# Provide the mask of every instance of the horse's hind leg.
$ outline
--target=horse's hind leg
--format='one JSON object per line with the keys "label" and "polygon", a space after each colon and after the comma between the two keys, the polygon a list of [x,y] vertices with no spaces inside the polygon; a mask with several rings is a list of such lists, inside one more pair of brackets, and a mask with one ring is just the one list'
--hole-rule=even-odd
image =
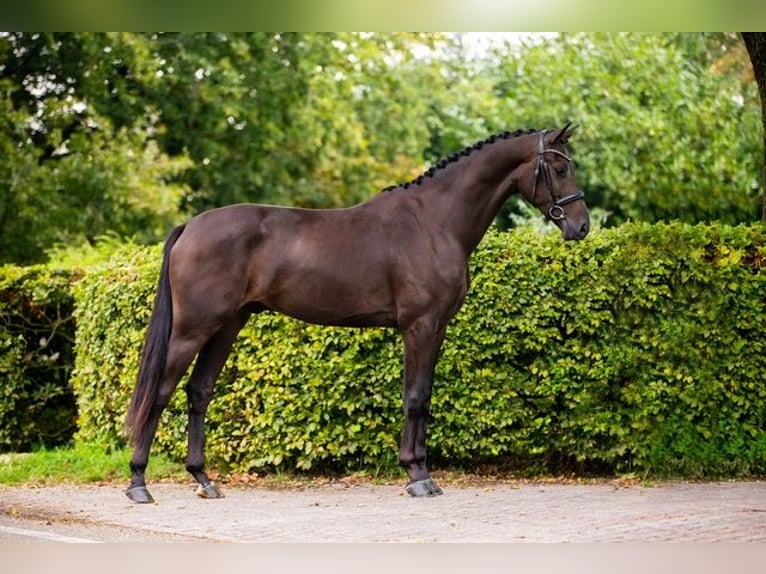
{"label": "horse's hind leg", "polygon": [[159,420],[181,378],[188,368],[199,348],[199,344],[194,341],[171,336],[168,346],[168,354],[162,379],[156,400],[150,410],[145,424],[134,439],[134,450],[130,461],[131,479],[126,495],[135,502],[144,503],[150,503],[154,501],[146,487],[145,472],[148,461],[150,448],[156,431]]}
{"label": "horse's hind leg", "polygon": [[205,471],[204,450],[205,439],[204,430],[204,418],[212,396],[214,384],[228,357],[235,338],[246,322],[250,314],[247,310],[242,309],[217,332],[203,347],[200,351],[193,371],[186,388],[189,404],[187,471],[192,474],[199,484],[197,495],[203,498],[222,498],[223,495],[215,484],[210,480]]}

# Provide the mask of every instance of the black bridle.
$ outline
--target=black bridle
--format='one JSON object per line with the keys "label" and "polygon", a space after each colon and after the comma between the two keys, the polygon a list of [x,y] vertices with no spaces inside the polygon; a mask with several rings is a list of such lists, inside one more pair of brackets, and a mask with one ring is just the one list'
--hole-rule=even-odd
{"label": "black bridle", "polygon": [[539,135],[538,158],[534,176],[532,200],[536,204],[537,181],[541,172],[548,192],[549,200],[549,208],[546,215],[552,220],[557,221],[565,219],[566,215],[562,207],[576,201],[584,199],[584,193],[580,190],[560,198],[556,198],[553,194],[553,184],[549,168],[545,159],[545,154],[552,153],[560,156],[566,159],[572,166],[572,159],[564,153],[554,149],[545,147],[544,137],[548,132],[543,130]]}

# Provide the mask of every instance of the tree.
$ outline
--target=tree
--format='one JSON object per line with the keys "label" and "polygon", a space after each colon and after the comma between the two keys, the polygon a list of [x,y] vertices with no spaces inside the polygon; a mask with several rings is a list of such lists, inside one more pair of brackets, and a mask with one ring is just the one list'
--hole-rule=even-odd
{"label": "tree", "polygon": [[756,88],[731,74],[718,72],[701,58],[690,56],[698,51],[705,52],[706,38],[689,34],[562,34],[555,39],[527,46],[524,50],[507,48],[494,71],[498,106],[495,113],[513,127],[545,127],[561,125],[570,120],[581,125],[573,144],[579,184],[585,189],[589,202],[613,213],[612,224],[630,219],[652,221],[676,219],[689,222],[718,221],[732,224],[755,221],[759,218],[760,186],[755,150],[760,146],[758,132],[751,127],[758,122],[753,102],[757,100]]}
{"label": "tree", "polygon": [[764,192],[762,214],[762,218],[766,220],[766,33],[760,32],[753,32],[749,33],[743,32],[742,36],[751,61],[756,82],[759,90],[761,103],[761,115],[763,127],[763,162],[762,183]]}
{"label": "tree", "polygon": [[191,214],[229,203],[255,201],[322,207],[346,205],[363,200],[387,185],[408,178],[423,168],[422,144],[427,138],[428,89],[439,92],[438,62],[413,57],[415,48],[431,48],[440,38],[433,34],[176,34],[0,33],[0,79],[2,115],[0,135],[0,261],[31,262],[40,260],[51,244],[90,241],[107,232],[154,242],[163,236],[168,227]]}
{"label": "tree", "polygon": [[154,34],[147,37],[156,55],[160,80],[152,85],[150,99],[158,105],[163,130],[157,135],[163,149],[172,155],[186,151],[195,165],[182,176],[191,191],[185,201],[192,212],[241,201],[281,203],[311,207],[332,207],[357,202],[398,179],[410,177],[412,169],[422,169],[422,142],[427,132],[428,80],[438,80],[435,63],[414,59],[413,50],[418,46],[430,46],[439,36],[425,34],[261,33],[243,34]]}
{"label": "tree", "polygon": [[0,187],[0,262],[30,263],[43,259],[45,250],[55,244],[93,241],[100,235],[110,232],[125,236],[136,235],[144,241],[157,241],[177,218],[181,188],[170,181],[189,163],[182,156],[172,159],[161,151],[152,137],[157,125],[144,107],[152,104],[142,101],[141,83],[134,73],[143,55],[135,36],[94,34],[13,33],[0,35]]}
{"label": "tree", "polygon": [[0,33],[0,262],[40,261],[53,244],[90,241],[107,232],[148,242],[158,241],[170,226],[205,209],[241,201],[279,203],[311,207],[340,207],[364,200],[390,184],[412,179],[435,161],[495,132],[520,128],[553,128],[572,120],[582,125],[574,144],[579,179],[591,204],[612,211],[612,224],[628,219],[745,222],[756,220],[760,201],[756,153],[761,137],[751,127],[756,117],[757,88],[721,64],[745,51],[732,35],[651,34],[568,34],[523,46],[508,45],[482,59],[466,59],[459,37],[429,33],[250,33],[214,34],[160,33]]}

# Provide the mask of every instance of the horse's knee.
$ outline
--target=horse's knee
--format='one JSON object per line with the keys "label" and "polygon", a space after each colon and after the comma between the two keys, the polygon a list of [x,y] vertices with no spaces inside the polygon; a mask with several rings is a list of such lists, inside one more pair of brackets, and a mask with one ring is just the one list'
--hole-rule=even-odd
{"label": "horse's knee", "polygon": [[416,418],[429,416],[430,412],[430,398],[427,394],[420,390],[406,392],[403,401],[403,408],[406,416]]}

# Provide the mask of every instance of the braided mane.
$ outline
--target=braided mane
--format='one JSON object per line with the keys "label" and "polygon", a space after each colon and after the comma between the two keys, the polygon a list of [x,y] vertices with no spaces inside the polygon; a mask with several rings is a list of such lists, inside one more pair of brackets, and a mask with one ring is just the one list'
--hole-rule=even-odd
{"label": "braided mane", "polygon": [[493,144],[498,140],[518,137],[538,132],[540,130],[530,129],[525,130],[517,130],[513,132],[505,131],[492,135],[485,139],[468,146],[459,151],[454,153],[447,157],[442,159],[416,178],[407,182],[389,186],[381,191],[386,192],[400,188],[407,189],[412,186],[422,185],[427,178],[431,178],[439,171],[445,168],[450,164],[458,161],[463,157],[471,155],[474,151],[481,150],[484,146]]}

